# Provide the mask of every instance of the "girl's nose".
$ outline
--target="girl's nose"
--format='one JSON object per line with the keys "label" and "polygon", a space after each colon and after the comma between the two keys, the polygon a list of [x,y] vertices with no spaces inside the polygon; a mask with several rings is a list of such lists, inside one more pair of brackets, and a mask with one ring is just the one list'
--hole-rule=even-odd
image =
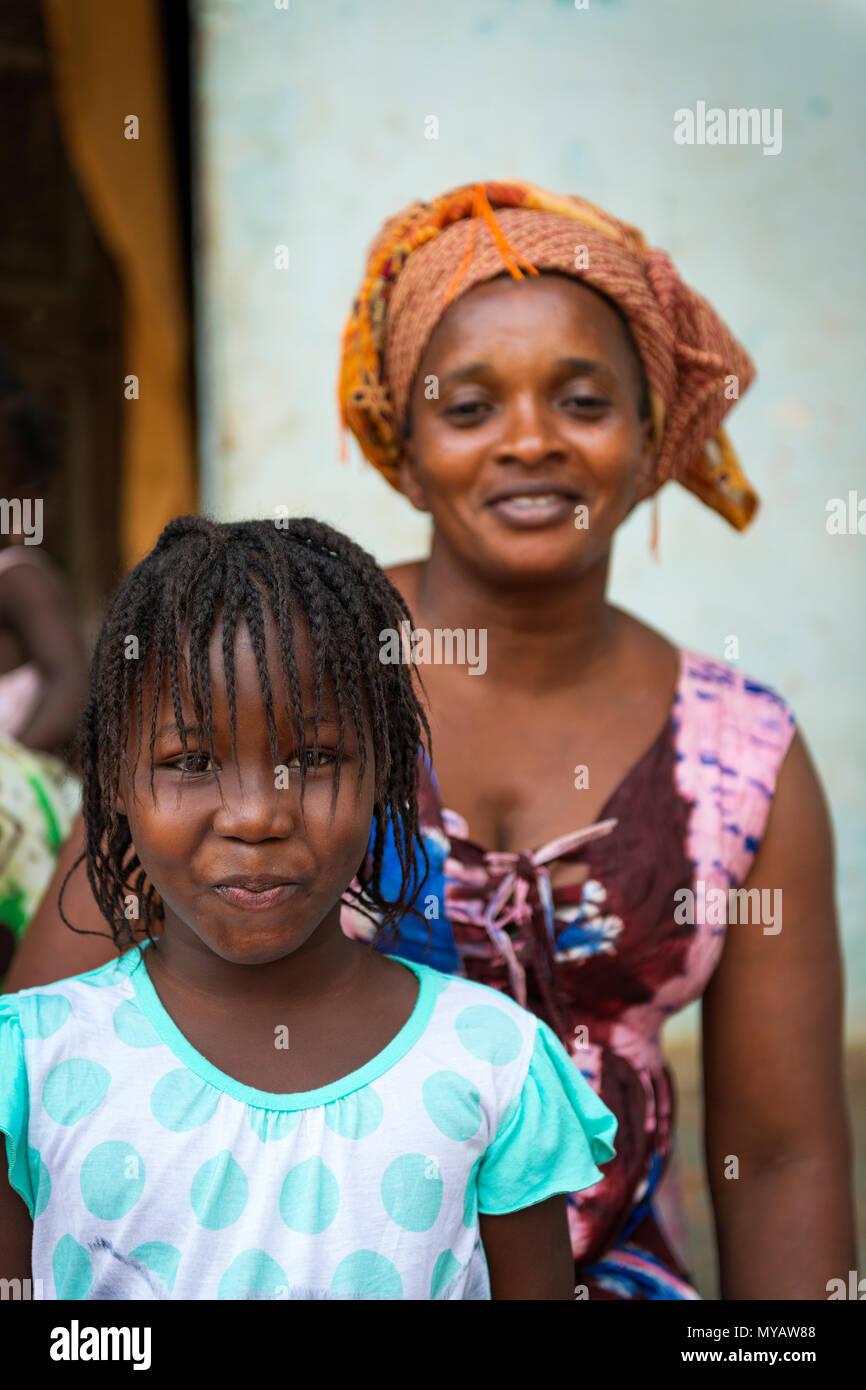
{"label": "girl's nose", "polygon": [[249,774],[221,779],[221,801],[213,820],[214,831],[223,836],[253,842],[274,838],[285,838],[293,833],[298,815],[297,793],[293,786],[287,788],[278,768],[271,774]]}

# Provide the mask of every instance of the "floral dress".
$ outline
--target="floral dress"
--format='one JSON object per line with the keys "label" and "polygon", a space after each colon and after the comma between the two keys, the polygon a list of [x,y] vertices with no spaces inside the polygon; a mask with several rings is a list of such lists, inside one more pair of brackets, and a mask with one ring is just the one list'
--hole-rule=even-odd
{"label": "floral dress", "polygon": [[[793,715],[776,692],[745,677],[735,667],[682,650],[676,695],[665,727],[608,798],[597,823],[525,853],[491,852],[473,841],[466,821],[442,806],[434,774],[423,764],[420,817],[431,869],[415,903],[426,921],[408,917],[395,935],[378,939],[380,949],[463,975],[505,992],[539,1015],[557,1033],[578,1068],[619,1120],[616,1153],[600,1183],[568,1198],[576,1282],[583,1296],[608,1300],[699,1299],[688,1270],[682,1197],[672,1168],[675,1104],[674,1082],[660,1045],[665,1020],[702,995],[722,954],[728,916],[706,905],[730,900],[747,877],[765,829],[779,770],[794,733]],[[582,882],[551,886],[551,866],[581,864]],[[371,924],[347,909],[343,928],[352,935],[370,936]],[[393,843],[386,850],[383,886],[400,877]],[[762,931],[753,916],[745,930]]]}
{"label": "floral dress", "polygon": [[19,942],[36,911],[51,879],[60,850],[69,832],[80,803],[80,781],[60,760],[49,754],[28,748],[0,732],[0,986]]}

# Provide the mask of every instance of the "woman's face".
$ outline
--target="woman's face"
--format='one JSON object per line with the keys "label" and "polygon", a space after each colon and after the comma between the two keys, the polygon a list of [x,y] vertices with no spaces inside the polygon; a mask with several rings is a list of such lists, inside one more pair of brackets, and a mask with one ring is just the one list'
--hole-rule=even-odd
{"label": "woman's face", "polygon": [[548,274],[518,282],[506,276],[467,291],[442,317],[425,349],[410,399],[411,430],[402,471],[402,485],[413,505],[432,514],[437,542],[470,568],[497,582],[542,580],[584,572],[606,555],[615,530],[631,509],[652,466],[651,423],[640,418],[641,367],[616,310],[595,292],[569,277]]}

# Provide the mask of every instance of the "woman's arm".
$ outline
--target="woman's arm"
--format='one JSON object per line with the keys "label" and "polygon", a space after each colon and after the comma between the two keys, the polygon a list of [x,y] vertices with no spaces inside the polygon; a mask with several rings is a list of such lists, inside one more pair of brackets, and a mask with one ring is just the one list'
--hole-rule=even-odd
{"label": "woman's arm", "polygon": [[567,1221],[567,1196],[562,1194],[516,1212],[505,1215],[479,1215],[480,1232],[489,1270],[492,1299],[497,1300],[570,1300],[574,1298],[574,1267]]}
{"label": "woman's arm", "polygon": [[73,822],[69,837],[61,848],[54,874],[37,911],[29,925],[16,952],[4,982],[4,990],[9,993],[48,983],[91,970],[115,958],[117,954],[109,929],[92,895],[83,861],[73,873],[64,895],[64,913],[77,928],[106,934],[101,936],[80,935],[69,929],[61,919],[58,904],[60,888],[67,873],[84,849],[84,829],[80,813]]}
{"label": "woman's arm", "polygon": [[843,1070],[843,988],[833,889],[833,844],[826,804],[806,747],[797,735],[782,766],[765,836],[744,888],[768,890],[767,906],[781,902],[781,930],[752,922],[729,922],[723,955],[703,999],[703,1054],[705,1097],[705,1152],[718,1241],[721,1298],[726,1299],[826,1300],[828,1279],[842,1277],[856,1265],[851,1174],[851,1146]]}
{"label": "woman's arm", "polygon": [[44,562],[13,564],[5,571],[0,589],[0,622],[15,630],[28,660],[35,663],[43,678],[42,695],[25,725],[16,735],[20,743],[33,749],[63,753],[74,731],[87,698],[87,656],[78,620],[61,573]]}

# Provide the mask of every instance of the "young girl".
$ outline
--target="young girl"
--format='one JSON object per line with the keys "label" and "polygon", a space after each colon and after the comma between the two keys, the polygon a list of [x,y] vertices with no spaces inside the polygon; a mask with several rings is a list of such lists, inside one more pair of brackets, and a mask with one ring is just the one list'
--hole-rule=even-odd
{"label": "young girl", "polygon": [[[0,1277],[39,1279],[46,1299],[210,1298],[565,1299],[574,1296],[565,1195],[598,1183],[618,1126],[546,1025],[495,990],[382,954],[340,930],[341,900],[347,892],[393,930],[419,891],[417,753],[427,729],[411,666],[382,662],[378,634],[410,618],[402,599],[371,558],[341,535],[312,520],[223,524],[187,516],[174,521],[119,590],[98,640],[82,734],[87,874],[116,942],[132,949],[97,971],[0,999],[0,1124],[6,1135],[8,1174],[0,1192]],[[384,839],[396,828],[400,890],[386,898],[381,880]]]}

